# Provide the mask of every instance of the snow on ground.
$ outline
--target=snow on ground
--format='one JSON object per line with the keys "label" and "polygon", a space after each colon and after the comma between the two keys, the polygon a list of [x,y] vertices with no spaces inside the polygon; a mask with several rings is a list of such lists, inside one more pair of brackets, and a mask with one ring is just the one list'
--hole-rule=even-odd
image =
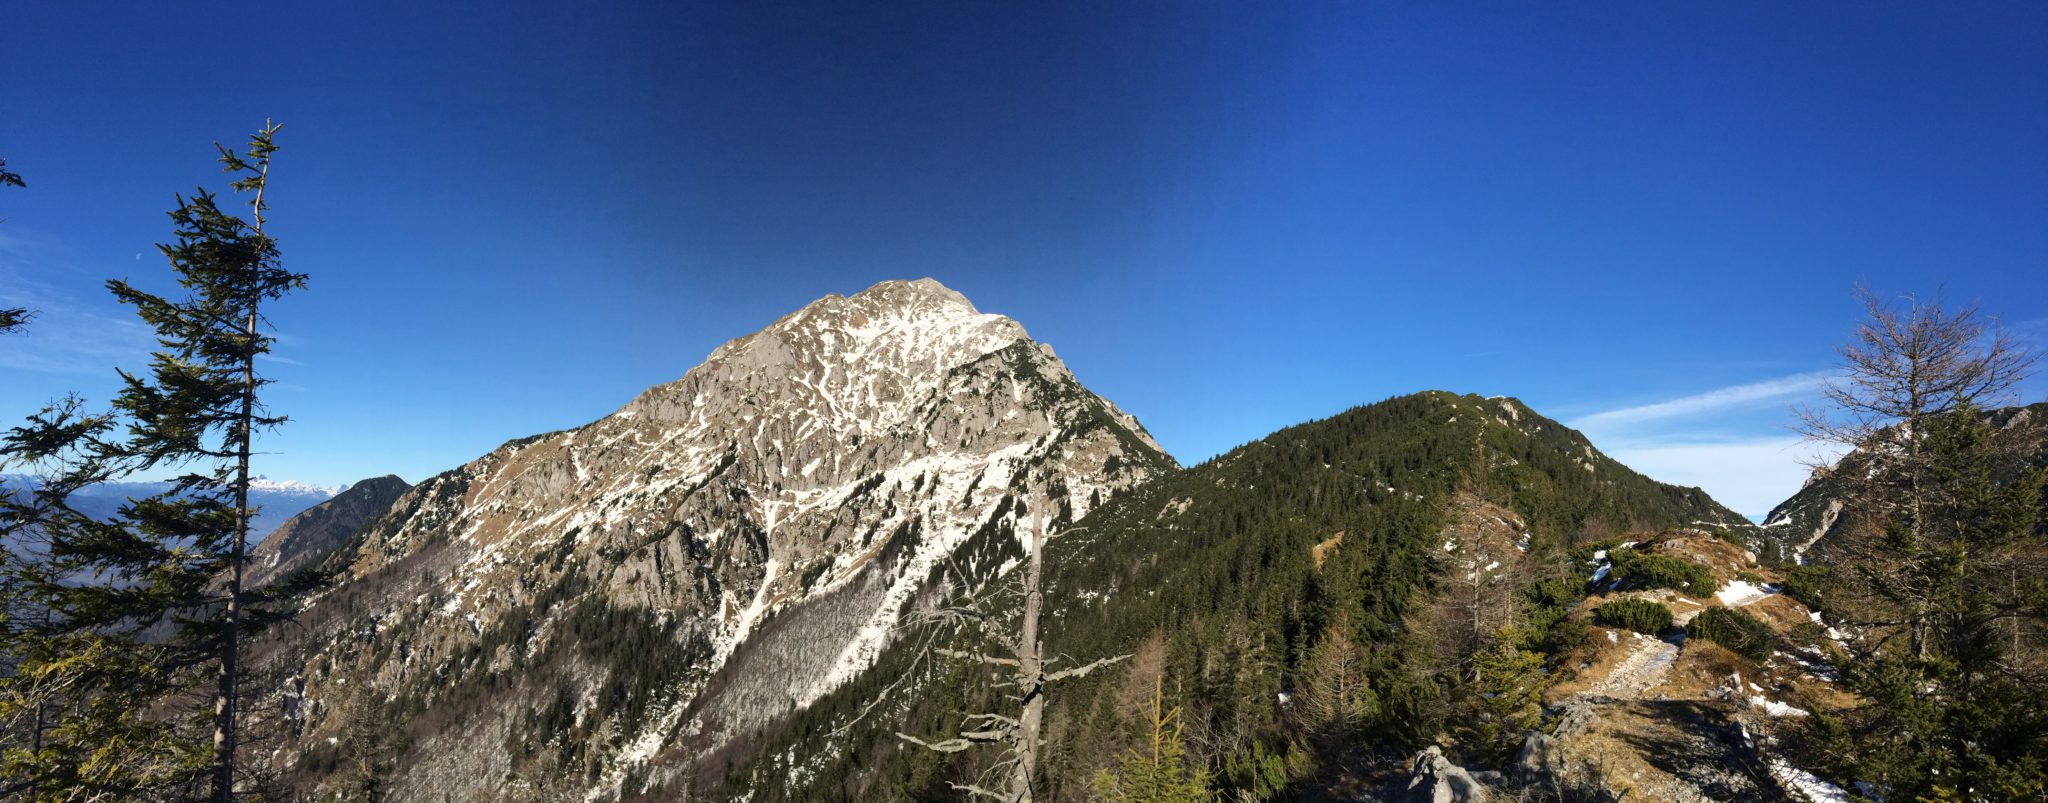
{"label": "snow on ground", "polygon": [[1850,798],[1842,788],[1798,768],[1781,758],[1772,755],[1767,761],[1770,772],[1781,785],[1796,796],[1802,796],[1813,803],[1849,803]]}
{"label": "snow on ground", "polygon": [[1769,715],[1775,717],[1804,717],[1810,715],[1806,710],[1777,701],[1771,700],[1759,695],[1753,695],[1748,698],[1752,705],[1764,708]]}
{"label": "snow on ground", "polygon": [[1766,586],[1761,587],[1744,580],[1736,580],[1728,583],[1717,592],[1717,596],[1723,605],[1729,607],[1739,607],[1747,605],[1775,593],[1777,589]]}

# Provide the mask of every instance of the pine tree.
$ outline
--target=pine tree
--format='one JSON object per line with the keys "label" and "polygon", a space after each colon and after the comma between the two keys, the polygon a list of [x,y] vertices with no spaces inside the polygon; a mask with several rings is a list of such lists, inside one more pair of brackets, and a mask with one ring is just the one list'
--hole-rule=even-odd
{"label": "pine tree", "polygon": [[[8,628],[6,652],[17,659],[14,674],[0,680],[0,715],[54,715],[25,750],[10,744],[2,760],[16,791],[35,799],[209,799],[225,803],[237,795],[238,692],[242,638],[281,616],[278,600],[302,589],[297,582],[251,594],[240,585],[250,518],[251,454],[255,433],[283,422],[260,407],[255,360],[271,342],[261,332],[262,305],[304,285],[304,277],[279,268],[276,244],[263,230],[267,181],[277,125],[268,125],[251,138],[246,155],[216,146],[237,190],[252,194],[253,224],[223,210],[209,191],[177,199],[173,243],[160,245],[187,297],[172,300],[115,280],[108,287],[157,331],[160,347],[145,375],[126,373],[111,415],[88,416],[60,404],[10,433],[0,453],[8,462],[51,462],[58,477],[99,479],[160,470],[179,471],[167,492],[125,505],[112,521],[97,521],[72,513],[58,492],[79,487],[72,481],[51,485],[26,508],[13,503],[8,522],[34,531],[45,548],[7,567],[17,600],[41,607],[41,619]],[[209,678],[215,690],[209,749],[183,706]]]}
{"label": "pine tree", "polygon": [[1210,789],[1210,773],[1205,769],[1190,769],[1187,765],[1179,707],[1167,708],[1163,703],[1163,676],[1157,682],[1145,716],[1146,730],[1143,745],[1126,753],[1112,769],[1101,770],[1095,777],[1094,786],[1098,798],[1113,803],[1207,803],[1215,798]]}
{"label": "pine tree", "polygon": [[1543,654],[1519,649],[1508,639],[1496,639],[1493,646],[1473,656],[1474,680],[1464,687],[1458,730],[1461,743],[1470,753],[1490,765],[1500,764],[1520,743],[1524,733],[1538,725],[1542,715],[1540,699],[1543,688]]}
{"label": "pine tree", "polygon": [[[1870,782],[1895,799],[2039,799],[2048,793],[2048,697],[2048,669],[2035,653],[2048,623],[2048,545],[2038,519],[2046,470],[2028,465],[2000,440],[2027,433],[1996,429],[1974,407],[1963,405],[1922,422],[1919,453],[1925,460],[1917,507],[1898,506],[1879,539],[1904,551],[1899,557],[1906,571],[1893,573],[1848,572],[1843,589],[1870,619],[1892,611],[1893,624],[1865,624],[1872,637],[1838,661],[1847,688],[1861,696],[1863,703],[1840,720],[1824,716],[1814,727],[1842,776]],[[1911,529],[1896,517],[1915,515],[1921,526]]]}

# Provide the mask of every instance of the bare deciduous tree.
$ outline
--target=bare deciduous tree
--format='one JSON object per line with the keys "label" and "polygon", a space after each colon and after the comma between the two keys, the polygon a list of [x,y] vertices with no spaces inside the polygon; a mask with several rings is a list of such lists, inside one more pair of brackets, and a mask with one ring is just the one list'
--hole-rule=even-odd
{"label": "bare deciduous tree", "polygon": [[1889,610],[1865,612],[1863,624],[1884,629],[1903,629],[1914,655],[1927,656],[1926,600],[1913,598],[1909,575],[1918,570],[1909,558],[1926,546],[1931,487],[1924,441],[1932,419],[1952,411],[1996,406],[2010,400],[2015,387],[2033,373],[2039,355],[1971,304],[1947,308],[1939,297],[1927,301],[1910,295],[1893,300],[1861,286],[1856,294],[1866,311],[1849,344],[1840,347],[1842,373],[1825,384],[1826,407],[1795,407],[1799,429],[1809,440],[1857,451],[1829,470],[1844,485],[1859,534],[1833,546],[1862,579],[1861,587],[1887,590]]}
{"label": "bare deciduous tree", "polygon": [[1018,594],[1023,604],[1015,633],[991,633],[995,620],[986,609],[986,602],[970,591],[962,601],[931,615],[938,623],[977,628],[999,644],[1008,655],[938,650],[938,654],[990,666],[1006,678],[997,686],[1008,690],[1007,698],[1016,703],[1016,714],[985,712],[967,714],[965,723],[956,736],[938,741],[927,741],[902,733],[895,734],[904,741],[941,753],[955,753],[986,744],[1001,747],[1002,757],[984,776],[999,780],[1000,791],[982,783],[950,785],[972,796],[1014,803],[1028,803],[1034,799],[1031,784],[1042,745],[1046,690],[1056,682],[1081,676],[1131,657],[1123,654],[1064,669],[1050,670],[1062,658],[1046,656],[1039,630],[1043,601],[1044,546],[1053,538],[1045,532],[1044,498],[1033,503],[1026,568]]}
{"label": "bare deciduous tree", "polygon": [[1826,383],[1824,393],[1832,409],[1805,407],[1795,409],[1803,433],[1812,438],[1853,448],[1863,446],[1890,427],[1914,424],[1964,405],[1992,406],[2008,397],[2015,385],[2030,375],[2039,357],[1972,304],[1946,309],[1939,296],[1927,302],[1909,294],[1894,302],[1863,286],[1855,294],[1865,308],[1866,319],[1858,324],[1851,343],[1840,347],[1843,375]]}

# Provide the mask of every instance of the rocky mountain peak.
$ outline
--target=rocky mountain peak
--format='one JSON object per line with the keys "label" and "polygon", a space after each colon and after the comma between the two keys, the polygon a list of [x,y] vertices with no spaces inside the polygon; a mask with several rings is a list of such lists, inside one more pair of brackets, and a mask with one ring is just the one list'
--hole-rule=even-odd
{"label": "rocky mountain peak", "polygon": [[[866,670],[899,633],[899,619],[946,564],[986,578],[1005,569],[1025,506],[1046,502],[1057,527],[1174,465],[1136,420],[1085,389],[1055,355],[1008,317],[985,313],[935,280],[885,282],[850,296],[826,296],[718,349],[680,379],[648,390],[615,413],[580,428],[518,440],[409,490],[350,547],[349,581],[304,617],[315,643],[282,654],[308,657],[283,671],[308,676],[306,713],[327,697],[370,684],[392,700],[433,708],[475,682],[511,689],[503,712],[452,710],[421,721],[523,734],[533,709],[571,699],[616,748],[587,760],[601,771],[596,789],[617,789],[630,770],[665,752],[675,768],[815,701]],[[563,790],[587,790],[588,769],[511,765],[516,757],[448,749],[423,751],[415,779],[461,778],[468,798],[502,798],[497,779],[530,772],[560,778]],[[348,610],[370,610],[379,647],[368,651]],[[358,652],[374,657],[332,684],[321,671]],[[643,702],[600,709],[590,702],[624,688]],[[309,712],[308,739],[339,726]],[[641,643],[629,655],[612,651],[631,632]],[[577,629],[596,619],[611,623],[603,634]],[[423,745],[454,730],[413,733]]]}
{"label": "rocky mountain peak", "polygon": [[929,389],[945,370],[1030,338],[1022,326],[1007,317],[981,313],[961,295],[932,280],[883,282],[851,296],[828,295],[782,318],[761,331],[725,343],[679,384],[697,393],[710,384],[734,391],[740,404],[765,394],[776,399],[796,397],[825,406],[827,415],[856,413],[861,425],[876,425],[901,419],[901,402]]}

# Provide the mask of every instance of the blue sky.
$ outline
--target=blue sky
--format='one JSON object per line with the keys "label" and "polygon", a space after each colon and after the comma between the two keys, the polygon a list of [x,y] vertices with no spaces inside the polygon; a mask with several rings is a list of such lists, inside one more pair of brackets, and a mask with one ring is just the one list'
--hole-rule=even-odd
{"label": "blue sky", "polygon": [[66,390],[105,399],[115,365],[140,366],[149,338],[99,287],[111,276],[158,284],[172,193],[218,182],[209,143],[238,140],[271,116],[282,122],[272,229],[311,289],[278,306],[272,406],[296,419],[265,442],[267,474],[332,484],[393,471],[415,481],[519,436],[601,418],[645,387],[678,377],[717,345],[827,292],[850,293],[882,279],[933,276],[1054,345],[1085,383],[1139,416],[1177,457],[1190,463],[1294,422],[1421,388],[1515,395],[1658,479],[1702,486],[1741,511],[1759,515],[1803,478],[1784,405],[1809,396],[1855,319],[1854,285],[1975,300],[2041,341],[2048,329],[2048,5],[2016,4],[1576,4],[977,4],[556,4],[273,3],[226,5],[12,3],[0,63],[0,153],[30,187],[0,191],[0,298],[45,310],[30,336],[0,341],[0,415],[11,418]]}

